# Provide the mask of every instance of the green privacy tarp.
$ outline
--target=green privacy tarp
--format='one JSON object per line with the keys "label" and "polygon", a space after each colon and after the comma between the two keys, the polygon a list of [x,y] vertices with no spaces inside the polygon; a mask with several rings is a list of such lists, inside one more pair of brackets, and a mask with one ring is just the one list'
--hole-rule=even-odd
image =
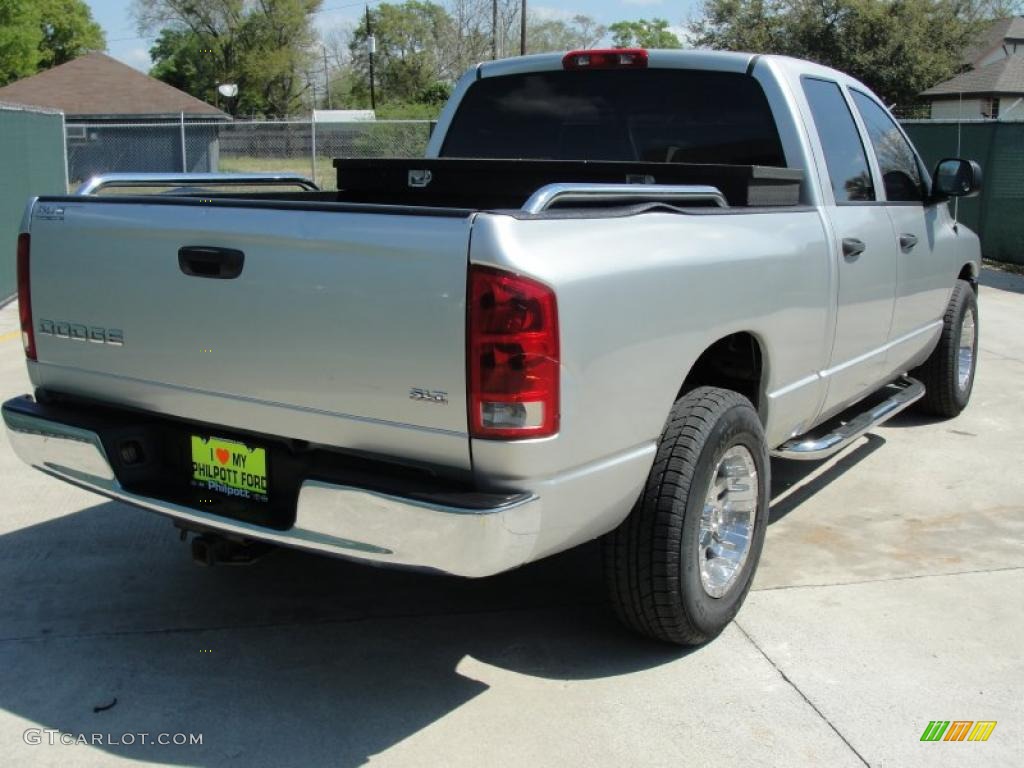
{"label": "green privacy tarp", "polygon": [[979,234],[984,256],[994,260],[1022,264],[1024,260],[1024,122],[996,121],[958,122],[934,121],[906,121],[904,127],[931,170],[941,158],[961,157],[978,161],[984,172],[984,186],[981,196],[959,202],[958,219]]}
{"label": "green privacy tarp", "polygon": [[63,116],[59,113],[37,111],[31,108],[0,104],[0,301],[4,301],[16,292],[16,237],[26,203],[32,196],[66,194]]}

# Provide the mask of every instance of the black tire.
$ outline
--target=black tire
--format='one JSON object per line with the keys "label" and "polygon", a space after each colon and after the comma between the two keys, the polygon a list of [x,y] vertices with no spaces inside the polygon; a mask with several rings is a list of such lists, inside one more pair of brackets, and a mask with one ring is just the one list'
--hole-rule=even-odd
{"label": "black tire", "polygon": [[[604,537],[603,550],[605,576],[613,608],[624,624],[649,637],[685,646],[701,645],[717,636],[735,616],[747,595],[763,546],[768,517],[770,466],[762,425],[750,401],[733,391],[703,386],[690,392],[675,403],[661,438],[655,461],[643,493],[627,519],[615,530]],[[702,585],[698,549],[702,513],[712,477],[725,453],[736,445],[747,448],[757,473],[757,499],[748,555],[727,592],[720,597],[711,597]]]}
{"label": "black tire", "polygon": [[[944,317],[943,329],[937,346],[925,363],[909,374],[925,384],[926,394],[918,402],[918,410],[929,414],[948,418],[957,416],[968,404],[973,389],[978,357],[978,311],[976,295],[970,284],[958,279]],[[970,373],[965,386],[961,386],[959,380],[959,350],[964,318],[968,312],[972,313],[975,331]]]}

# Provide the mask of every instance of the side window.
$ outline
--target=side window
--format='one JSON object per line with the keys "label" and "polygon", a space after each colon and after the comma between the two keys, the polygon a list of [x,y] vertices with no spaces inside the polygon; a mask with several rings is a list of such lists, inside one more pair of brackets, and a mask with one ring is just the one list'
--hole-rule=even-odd
{"label": "side window", "polygon": [[914,151],[889,115],[872,99],[859,91],[851,89],[854,102],[864,122],[881,170],[887,199],[891,201],[906,201],[921,202],[923,198],[923,187],[919,168]]}
{"label": "side window", "polygon": [[834,82],[805,77],[803,81],[803,87],[825,155],[828,172],[837,203],[867,201],[872,201],[876,199],[866,154],[853,118],[838,84]]}

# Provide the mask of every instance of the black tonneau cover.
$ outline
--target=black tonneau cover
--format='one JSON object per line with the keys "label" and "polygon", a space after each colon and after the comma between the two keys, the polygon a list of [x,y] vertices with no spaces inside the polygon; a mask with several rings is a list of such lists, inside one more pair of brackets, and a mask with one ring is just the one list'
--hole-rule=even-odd
{"label": "black tonneau cover", "polygon": [[804,175],[802,170],[767,166],[651,162],[436,158],[426,159],[386,158],[382,159],[334,159],[339,198],[347,202],[383,203],[403,205],[449,206],[479,209],[519,208],[536,191],[547,184],[576,182],[691,185],[707,185],[719,188],[731,206],[790,206],[799,204],[800,186]]}

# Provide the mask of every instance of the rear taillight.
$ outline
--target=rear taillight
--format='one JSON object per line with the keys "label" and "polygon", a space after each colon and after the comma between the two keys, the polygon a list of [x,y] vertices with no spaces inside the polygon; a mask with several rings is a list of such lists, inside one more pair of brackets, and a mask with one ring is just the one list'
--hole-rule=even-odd
{"label": "rear taillight", "polygon": [[507,439],[548,436],[557,433],[559,426],[559,339],[555,293],[544,284],[512,273],[481,266],[471,266],[469,279],[468,346],[470,432],[473,437]]}
{"label": "rear taillight", "polygon": [[36,360],[36,352],[33,327],[30,284],[30,234],[21,232],[18,236],[17,247],[17,281],[20,321],[23,345],[26,357],[31,360]]}
{"label": "rear taillight", "polygon": [[648,64],[648,52],[644,49],[595,49],[591,50],[578,50],[567,53],[562,60],[563,68],[567,70],[596,69],[615,69],[646,68]]}

